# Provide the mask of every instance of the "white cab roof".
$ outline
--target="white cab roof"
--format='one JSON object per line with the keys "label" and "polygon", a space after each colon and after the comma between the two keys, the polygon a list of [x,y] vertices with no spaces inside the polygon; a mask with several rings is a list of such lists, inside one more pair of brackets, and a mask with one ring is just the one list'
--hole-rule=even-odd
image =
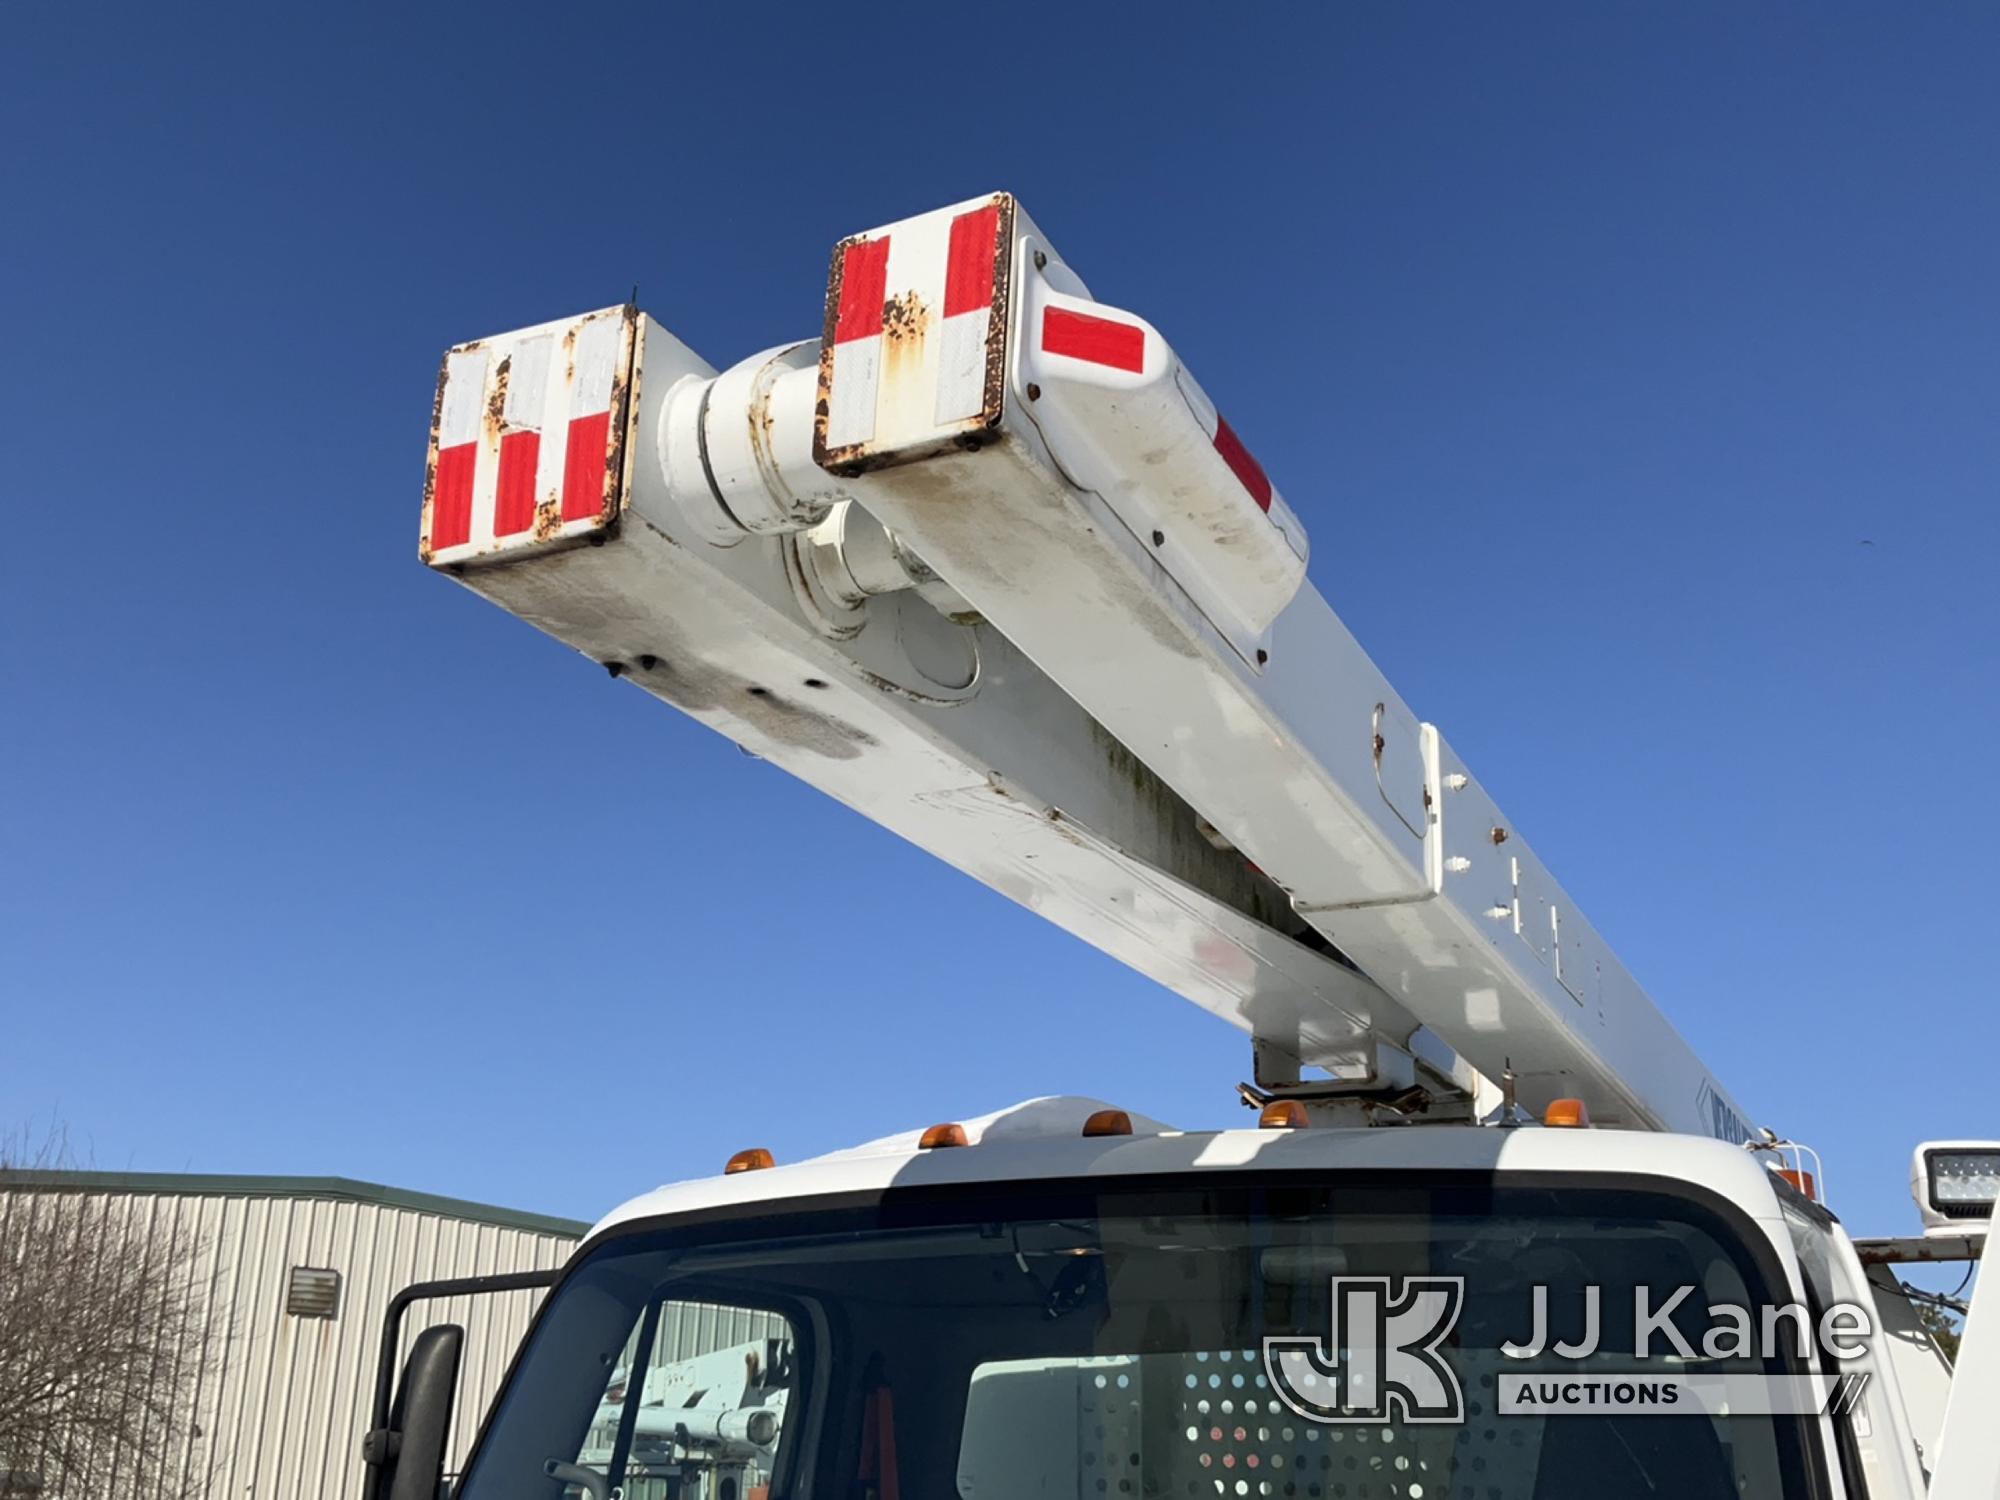
{"label": "white cab roof", "polygon": [[1133,1136],[1083,1138],[1081,1124],[1103,1101],[1072,1096],[1034,1100],[961,1123],[971,1144],[961,1148],[919,1150],[919,1129],[793,1164],[668,1184],[636,1197],[600,1220],[591,1237],[620,1224],[723,1208],[780,1204],[801,1207],[810,1199],[959,1183],[1019,1183],[1073,1178],[1285,1171],[1459,1170],[1608,1175],[1642,1188],[1652,1178],[1664,1184],[1692,1184],[1718,1195],[1755,1220],[1776,1224],[1781,1219],[1767,1170],[1750,1152],[1712,1139],[1647,1132],[1455,1126],[1355,1129],[1175,1131],[1135,1114]]}

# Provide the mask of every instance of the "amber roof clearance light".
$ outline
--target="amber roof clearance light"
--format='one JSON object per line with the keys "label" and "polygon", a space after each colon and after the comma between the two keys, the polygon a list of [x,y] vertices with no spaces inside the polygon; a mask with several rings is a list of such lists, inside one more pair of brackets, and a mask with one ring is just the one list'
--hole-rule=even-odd
{"label": "amber roof clearance light", "polygon": [[1259,1127],[1266,1129],[1303,1129],[1309,1125],[1307,1109],[1303,1102],[1293,1099],[1277,1099],[1265,1104],[1259,1114]]}
{"label": "amber roof clearance light", "polygon": [[1818,1202],[1817,1185],[1813,1173],[1802,1169],[1777,1169],[1774,1174],[1789,1184],[1810,1200]]}

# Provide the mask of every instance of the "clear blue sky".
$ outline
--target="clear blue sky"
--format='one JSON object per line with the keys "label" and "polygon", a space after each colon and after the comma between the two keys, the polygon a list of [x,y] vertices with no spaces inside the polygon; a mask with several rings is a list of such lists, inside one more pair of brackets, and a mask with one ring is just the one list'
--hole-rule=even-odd
{"label": "clear blue sky", "polygon": [[[1923,1136],[2000,1133],[1994,981],[1996,541],[2000,541],[1999,10],[1976,7],[1592,4],[1165,7],[758,7],[16,8],[1,66],[1,492],[13,521],[0,593],[0,1120],[65,1118],[102,1167],[342,1174],[582,1216],[759,1142],[788,1157],[1050,1091],[1094,1092],[1188,1125],[1232,1123],[1247,1052],[1233,1033],[420,568],[414,551],[436,359],[446,344],[619,300],[636,280],[646,308],[718,363],[818,328],[826,251],[838,236],[1000,186],[1015,190],[1096,291],[1162,325],[1304,517],[1318,582],[1420,714],[1439,723],[1654,995],[1756,1116],[1823,1149],[1836,1204],[1866,1229],[1911,1229],[1906,1153]],[[547,770],[583,744],[615,775],[567,788]]]}

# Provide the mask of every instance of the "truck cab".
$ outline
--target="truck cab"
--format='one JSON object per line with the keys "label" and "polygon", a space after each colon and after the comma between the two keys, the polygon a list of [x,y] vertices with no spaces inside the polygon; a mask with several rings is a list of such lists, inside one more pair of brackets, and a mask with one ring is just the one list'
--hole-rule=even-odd
{"label": "truck cab", "polygon": [[1359,1131],[1278,1124],[1216,1132],[1176,1132],[1091,1100],[1049,1099],[795,1164],[766,1166],[753,1148],[725,1175],[656,1189],[605,1217],[552,1289],[455,1491],[460,1500],[656,1497],[660,1500],[901,1500],[901,1496],[1271,1500],[1431,1497],[1922,1495],[1925,1483],[1890,1370],[1866,1335],[1870,1293],[1851,1246],[1829,1215],[1738,1148],[1690,1137],[1539,1127]]}

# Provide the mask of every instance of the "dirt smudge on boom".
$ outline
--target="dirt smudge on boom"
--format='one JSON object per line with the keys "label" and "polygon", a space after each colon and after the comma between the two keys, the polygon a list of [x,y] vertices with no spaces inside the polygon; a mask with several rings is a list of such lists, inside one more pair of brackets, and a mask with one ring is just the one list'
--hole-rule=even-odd
{"label": "dirt smudge on boom", "polygon": [[[855,760],[879,743],[873,735],[827,711],[781,691],[770,683],[747,678],[704,657],[692,642],[658,620],[648,620],[651,637],[644,650],[615,658],[619,668],[614,674],[703,721],[740,743],[746,738],[741,729],[717,719],[736,720],[775,745],[838,760]],[[591,566],[594,554],[565,553],[552,560],[545,574],[566,573]],[[573,598],[576,592],[565,580],[548,583],[550,590]],[[663,540],[664,535],[640,516],[635,524]]]}
{"label": "dirt smudge on boom", "polygon": [[486,404],[484,430],[487,443],[496,449],[505,429],[505,406],[513,358],[510,353],[502,357],[495,368],[492,380],[492,387]]}
{"label": "dirt smudge on boom", "polygon": [[420,562],[429,565],[433,553],[432,541],[438,458],[445,397],[450,368],[448,355],[441,365],[437,382],[430,425],[421,513],[421,527],[418,552]]}
{"label": "dirt smudge on boom", "polygon": [[918,294],[912,291],[885,301],[883,312],[883,331],[887,343],[908,358],[918,350],[928,331],[930,321],[928,311]]}
{"label": "dirt smudge on boom", "polygon": [[[991,320],[987,335],[983,411],[978,426],[989,431],[998,427],[1003,417],[1006,387],[1006,360],[1010,337],[1010,322],[1013,294],[1013,263],[1015,244],[1015,200],[1010,192],[993,194],[991,200],[998,213],[992,284]],[[971,446],[963,437],[960,445]]]}
{"label": "dirt smudge on boom", "polygon": [[[865,731],[692,655],[672,661],[654,656],[652,667],[630,671],[627,676],[648,692],[701,719],[721,714],[745,722],[755,733],[783,747],[838,760],[855,760],[879,742]],[[724,728],[732,739],[741,739],[740,732]]]}
{"label": "dirt smudge on boom", "polygon": [[831,448],[827,440],[838,324],[848,248],[865,237],[855,236],[839,241],[833,250],[824,305],[823,328],[819,360],[819,376],[814,418],[814,448],[816,460],[832,474],[850,477],[864,472],[866,465],[858,460],[867,445],[861,444],[839,449]]}
{"label": "dirt smudge on boom", "polygon": [[535,510],[532,532],[535,541],[548,541],[556,536],[562,525],[560,495],[553,490],[538,503]]}
{"label": "dirt smudge on boom", "polygon": [[608,440],[600,512],[604,524],[599,535],[607,538],[617,533],[629,480],[627,461],[634,449],[630,438],[636,426],[642,339],[637,308],[628,303],[621,313],[620,350],[613,367],[609,404]]}

